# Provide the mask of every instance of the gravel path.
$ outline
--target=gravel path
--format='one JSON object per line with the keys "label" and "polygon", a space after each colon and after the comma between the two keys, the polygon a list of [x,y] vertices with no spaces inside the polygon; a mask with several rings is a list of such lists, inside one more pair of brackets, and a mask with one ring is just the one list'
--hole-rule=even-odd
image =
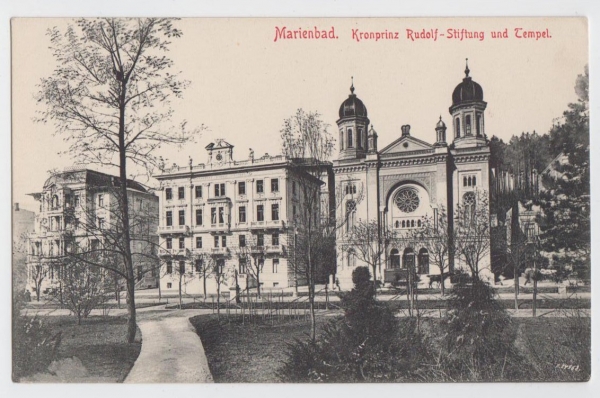
{"label": "gravel path", "polygon": [[213,383],[212,377],[201,341],[194,328],[189,321],[190,317],[206,313],[206,310],[188,310],[178,311],[169,311],[149,313],[139,316],[138,325],[142,333],[142,346],[140,354],[129,374],[124,383]]}

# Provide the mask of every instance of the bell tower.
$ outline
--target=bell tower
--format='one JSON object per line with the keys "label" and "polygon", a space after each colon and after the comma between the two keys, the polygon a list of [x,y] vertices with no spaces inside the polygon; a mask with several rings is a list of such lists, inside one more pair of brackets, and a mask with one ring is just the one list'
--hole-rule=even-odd
{"label": "bell tower", "polygon": [[487,104],[483,99],[483,88],[469,76],[468,58],[465,70],[465,76],[460,84],[457,85],[452,95],[452,105],[449,109],[452,119],[453,134],[454,139],[453,143],[456,148],[486,146],[486,140],[484,118],[484,114]]}
{"label": "bell tower", "polygon": [[339,111],[339,118],[336,122],[339,130],[339,145],[340,153],[338,159],[348,159],[365,158],[367,151],[371,148],[368,148],[369,143],[367,133],[370,121],[367,116],[367,109],[363,102],[356,96],[352,77],[352,83],[350,89],[350,94],[346,100],[341,104]]}

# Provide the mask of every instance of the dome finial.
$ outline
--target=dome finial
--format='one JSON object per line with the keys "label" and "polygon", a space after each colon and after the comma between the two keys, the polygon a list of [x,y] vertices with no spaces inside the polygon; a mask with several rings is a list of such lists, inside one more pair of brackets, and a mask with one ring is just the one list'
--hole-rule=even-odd
{"label": "dome finial", "polygon": [[468,65],[468,58],[466,58],[466,65],[465,74],[466,76],[464,77],[469,77],[469,73],[470,71]]}
{"label": "dome finial", "polygon": [[354,94],[355,89],[353,83],[353,76],[351,76],[351,86],[350,88],[351,94]]}

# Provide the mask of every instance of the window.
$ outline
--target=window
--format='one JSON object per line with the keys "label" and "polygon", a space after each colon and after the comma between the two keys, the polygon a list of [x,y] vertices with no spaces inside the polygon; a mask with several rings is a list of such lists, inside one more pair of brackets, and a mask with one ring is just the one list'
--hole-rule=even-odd
{"label": "window", "polygon": [[214,225],[217,223],[217,212],[216,208],[211,208],[211,224]]}
{"label": "window", "polygon": [[279,261],[279,259],[275,258],[274,260],[273,258],[273,263],[272,272],[274,273],[278,273]]}
{"label": "window", "polygon": [[220,197],[225,196],[225,184],[223,183],[219,184],[215,184],[214,189],[215,193],[215,197]]}
{"label": "window", "polygon": [[178,199],[184,199],[185,197],[185,188],[183,187],[178,187]]}
{"label": "window", "polygon": [[166,238],[166,245],[167,249],[172,249],[172,238]]}
{"label": "window", "polygon": [[[103,207],[104,205],[104,196],[103,194],[99,194],[98,197],[98,203],[99,207]],[[56,201],[53,200],[53,207],[57,207],[58,205],[58,199],[55,195]],[[57,203],[54,203],[55,201]]]}
{"label": "window", "polygon": [[201,209],[196,209],[196,225],[201,226],[203,223],[203,210]]}
{"label": "window", "polygon": [[203,268],[203,259],[196,259],[195,262],[195,272],[199,273],[202,272]]}
{"label": "window", "polygon": [[214,247],[217,248],[219,247],[219,238],[218,236],[214,236]]}
{"label": "window", "polygon": [[351,200],[350,200],[346,202],[346,231],[349,232],[353,227],[354,226],[356,205],[355,201]]}
{"label": "window", "polygon": [[166,200],[172,200],[172,188],[166,188],[165,190],[165,194]]}
{"label": "window", "polygon": [[238,187],[238,194],[241,195],[245,195],[246,193],[246,186],[245,182],[239,182]]}
{"label": "window", "polygon": [[271,179],[271,192],[278,192],[279,190],[279,180],[277,179]]}
{"label": "window", "polygon": [[469,136],[471,135],[471,116],[469,115],[467,115],[465,121],[465,133],[468,137]]}
{"label": "window", "polygon": [[279,234],[273,234],[272,237],[272,245],[276,246],[279,245]]}
{"label": "window", "polygon": [[239,247],[246,247],[246,242],[245,235],[239,235]]}
{"label": "window", "polygon": [[202,237],[196,237],[196,247],[197,249],[201,249],[202,247]]}
{"label": "window", "polygon": [[105,219],[100,217],[98,219],[98,228],[100,229],[104,229],[105,227]]}
{"label": "window", "polygon": [[166,214],[166,226],[172,226],[173,224],[173,222],[172,211],[167,211]]}
{"label": "window", "polygon": [[473,222],[475,218],[475,210],[476,200],[474,192],[468,192],[463,195],[464,218],[466,222]]}
{"label": "window", "polygon": [[292,184],[292,191],[293,195],[296,195],[296,181],[293,181]]}
{"label": "window", "polygon": [[227,248],[227,236],[222,236],[221,239],[221,246],[225,248],[226,246]]}
{"label": "window", "polygon": [[477,114],[476,119],[476,132],[477,136],[481,136],[482,122],[481,114]]}
{"label": "window", "polygon": [[223,259],[218,259],[217,262],[217,273],[219,274],[223,274],[225,265],[225,260]]}
{"label": "window", "polygon": [[180,237],[179,240],[179,249],[185,249],[185,239],[184,237]]}
{"label": "window", "polygon": [[75,197],[74,195],[74,207],[77,208],[80,206],[80,196],[76,195]]}
{"label": "window", "polygon": [[185,261],[179,261],[179,272],[180,274],[184,274],[185,272]]}
{"label": "window", "polygon": [[362,143],[363,129],[359,128],[357,134],[357,148],[362,149]]}
{"label": "window", "polygon": [[223,224],[224,222],[224,209],[223,207],[219,207],[219,213],[218,211],[219,219],[219,224]]}
{"label": "window", "polygon": [[356,185],[350,183],[346,185],[345,190],[346,195],[351,194],[356,194],[357,192]]}
{"label": "window", "polygon": [[264,191],[264,181],[262,180],[257,180],[256,183],[256,192],[259,193],[263,193]]}
{"label": "window", "polygon": [[257,205],[257,221],[264,221],[264,205]]}
{"label": "window", "polygon": [[343,137],[344,139],[343,129],[340,129],[340,150],[343,150],[344,148],[344,142]]}
{"label": "window", "polygon": [[166,270],[167,274],[172,274],[173,270],[172,269],[172,262],[170,261],[167,262]]}
{"label": "window", "polygon": [[257,234],[257,246],[261,247],[264,246],[264,235],[262,234]]}
{"label": "window", "polygon": [[296,205],[293,205],[293,217],[295,220],[297,212],[297,208]]}
{"label": "window", "polygon": [[168,282],[170,283],[167,283],[167,289],[171,289],[172,287],[172,283]]}
{"label": "window", "polygon": [[348,129],[347,132],[347,146],[348,148],[352,148],[353,146],[353,133],[352,129]]}
{"label": "window", "polygon": [[179,210],[179,214],[178,212],[179,218],[179,224],[180,226],[185,225],[185,210]]}
{"label": "window", "polygon": [[466,187],[476,186],[476,176],[464,176],[463,179],[463,186]]}
{"label": "window", "polygon": [[197,185],[196,187],[195,185],[195,198],[202,198],[203,194],[202,187],[201,185]]}
{"label": "window", "polygon": [[242,274],[246,274],[247,270],[247,260],[245,257],[241,257],[239,261],[239,273]]}
{"label": "window", "polygon": [[460,137],[460,120],[461,119],[457,118],[455,120],[455,136],[456,138]]}
{"label": "window", "polygon": [[397,192],[394,198],[394,202],[399,210],[405,213],[411,213],[417,210],[419,206],[420,202],[418,194],[414,189],[410,188],[404,188]]}
{"label": "window", "polygon": [[246,223],[246,207],[244,206],[240,206],[239,209],[239,222],[242,223]]}
{"label": "window", "polygon": [[272,204],[271,209],[271,219],[274,221],[278,221],[279,219],[279,204]]}

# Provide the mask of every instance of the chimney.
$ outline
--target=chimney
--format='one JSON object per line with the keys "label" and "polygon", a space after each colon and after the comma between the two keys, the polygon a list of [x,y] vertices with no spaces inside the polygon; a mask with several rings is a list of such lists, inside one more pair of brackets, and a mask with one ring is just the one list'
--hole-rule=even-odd
{"label": "chimney", "polygon": [[410,125],[403,125],[402,127],[401,125],[402,136],[410,136]]}
{"label": "chimney", "polygon": [[19,204],[20,203],[14,203],[14,211],[20,211]]}

